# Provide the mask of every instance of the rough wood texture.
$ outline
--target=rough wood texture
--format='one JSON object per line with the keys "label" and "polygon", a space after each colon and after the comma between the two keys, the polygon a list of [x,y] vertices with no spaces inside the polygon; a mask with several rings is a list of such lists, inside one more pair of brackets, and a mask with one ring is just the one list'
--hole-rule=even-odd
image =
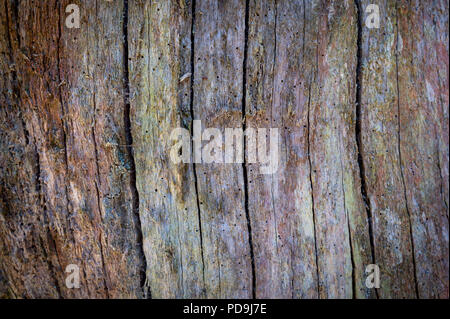
{"label": "rough wood texture", "polygon": [[[79,30],[65,27],[66,7],[71,1],[0,0],[0,297],[9,298],[449,298],[449,112],[448,1],[341,0],[263,0],[173,0],[77,1],[82,16]],[[275,174],[260,174],[260,164],[248,160],[235,164],[198,163],[174,164],[170,158],[172,129],[182,126],[195,136],[193,120],[200,120],[203,128],[245,128],[279,128],[279,167]],[[379,264],[382,278],[379,290],[366,288],[366,265]],[[67,289],[65,268],[69,263],[81,267],[80,289]],[[380,29],[367,29],[365,8],[372,2],[380,7]]]}
{"label": "rough wood texture", "polygon": [[146,290],[150,288],[152,298],[203,297],[204,283],[201,239],[193,165],[173,164],[168,156],[172,141],[168,138],[175,127],[191,127],[190,100],[190,80],[180,82],[180,78],[190,71],[191,4],[169,1],[149,2],[129,2],[129,18],[128,41],[130,50],[129,61],[131,123],[131,131],[133,138],[133,151],[136,164],[136,183],[139,196],[139,212],[142,223],[144,250],[147,263],[147,279]]}
{"label": "rough wood texture", "polygon": [[[444,25],[448,25],[448,2],[429,3],[385,1],[380,4],[381,14],[384,18],[378,30],[363,29],[361,51],[361,151],[370,209],[373,219],[373,239],[375,246],[375,261],[385,272],[381,282],[380,296],[385,298],[416,297],[428,298],[439,297],[448,297],[448,200],[448,178],[444,177],[448,168],[448,55],[448,33],[442,32]],[[445,79],[440,73],[447,69]],[[362,1],[363,7],[370,2]]]}
{"label": "rough wood texture", "polygon": [[[81,28],[69,30],[64,25],[66,3],[50,1],[41,6],[28,1],[2,1],[2,79],[6,85],[2,86],[1,191],[2,197],[1,232],[2,236],[1,257],[2,271],[9,283],[8,294],[12,297],[141,297],[140,274],[142,263],[135,218],[132,208],[132,193],[130,183],[130,159],[123,145],[127,144],[124,117],[124,83],[122,24],[123,6],[107,4],[103,1],[85,3]],[[79,264],[83,285],[78,289],[65,289],[65,267],[69,264]]]}

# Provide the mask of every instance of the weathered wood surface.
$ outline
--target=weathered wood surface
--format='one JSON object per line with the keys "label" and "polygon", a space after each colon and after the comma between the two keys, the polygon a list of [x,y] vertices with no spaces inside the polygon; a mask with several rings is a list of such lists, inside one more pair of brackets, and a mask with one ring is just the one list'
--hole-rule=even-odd
{"label": "weathered wood surface", "polygon": [[[82,18],[79,30],[65,27],[67,0],[41,3],[25,0],[2,0],[0,10],[0,164],[0,296],[7,298],[351,298],[449,298],[448,182],[449,137],[448,116],[449,92],[448,1],[353,1],[263,0],[78,1]],[[170,158],[172,129],[183,126],[194,136],[193,120],[201,120],[202,128],[247,128],[279,128],[279,169],[273,174],[260,174],[260,164],[249,162],[230,164],[194,163],[174,164]],[[380,265],[381,279],[380,289],[367,289],[365,268],[370,264]],[[380,29],[365,27],[365,8],[372,2],[380,7]],[[70,263],[81,268],[80,289],[67,289],[65,267]]]}
{"label": "weathered wood surface", "polygon": [[[90,297],[95,298],[142,297],[140,272],[143,260],[137,228],[138,221],[133,210],[133,199],[130,156],[127,152],[126,127],[124,117],[124,50],[122,24],[123,4],[113,6],[102,1],[85,3],[81,28],[68,33],[64,26],[66,2],[47,1],[44,5],[37,5],[29,1],[2,1],[1,18],[2,38],[2,94],[1,165],[2,169],[1,260],[3,277],[8,280],[8,294],[13,297]],[[78,289],[66,289],[64,269],[68,264],[78,264],[84,284]]]}

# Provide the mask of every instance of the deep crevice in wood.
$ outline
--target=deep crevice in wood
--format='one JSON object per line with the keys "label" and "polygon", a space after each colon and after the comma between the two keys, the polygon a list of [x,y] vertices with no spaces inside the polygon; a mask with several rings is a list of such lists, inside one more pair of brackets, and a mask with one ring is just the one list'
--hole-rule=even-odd
{"label": "deep crevice in wood", "polygon": [[[310,131],[311,127],[310,122],[311,95],[311,93],[313,78],[316,73],[314,71],[309,80],[308,94],[307,117],[307,154],[309,170],[309,177],[308,175],[311,191],[311,207],[314,236],[315,261],[316,265],[317,292],[317,298],[320,299],[320,281],[318,257],[317,237],[315,206],[314,191],[312,177],[312,171],[311,148],[310,146],[311,142],[310,138],[311,136]],[[318,69],[318,43],[317,41],[316,50],[316,66]]]}
{"label": "deep crevice in wood", "polygon": [[[190,39],[191,43],[190,62],[191,71],[190,86],[190,104],[191,126],[191,149],[193,149],[193,129],[194,113],[193,109],[194,107],[193,100],[194,96],[194,92],[195,60],[194,62],[195,54],[195,34],[194,30],[195,24],[195,18],[196,2],[197,1],[193,0],[191,10],[191,26]],[[194,182],[198,219],[200,240],[200,248],[202,263],[202,268],[203,290],[204,296],[206,299],[207,295],[205,280],[205,265],[204,261],[203,240],[202,228],[201,215],[200,203],[198,189],[198,180],[195,160],[192,163],[193,168]]]}
{"label": "deep crevice in wood", "polygon": [[[375,254],[374,238],[372,220],[372,211],[368,195],[364,163],[362,155],[362,148],[363,150],[361,135],[361,117],[362,113],[361,106],[361,100],[362,92],[361,88],[362,82],[361,80],[362,76],[361,68],[362,62],[362,28],[361,5],[359,1],[355,0],[355,7],[357,15],[357,51],[356,74],[356,103],[355,101],[356,109],[356,115],[355,134],[357,149],[357,157],[361,187],[361,193],[367,215],[368,227],[372,261],[374,264],[376,263]],[[378,292],[376,288],[375,291],[376,296],[378,299]]]}
{"label": "deep crevice in wood", "polygon": [[449,212],[448,208],[448,204],[447,204],[443,189],[443,180],[441,166],[439,154],[440,154],[439,140],[438,139],[437,133],[436,132],[437,148],[437,156],[436,154],[437,160],[437,167],[439,172],[440,182],[440,187],[439,185],[440,190],[440,194],[443,199],[443,201],[445,208],[446,216],[448,220],[449,217],[448,212]]}
{"label": "deep crevice in wood", "polygon": [[[437,156],[436,154],[439,174],[440,180],[440,187],[439,185],[440,190],[440,194],[443,200],[444,205],[447,219],[449,218],[449,210],[446,196],[444,194],[444,189],[443,191],[444,184],[444,180],[442,175],[442,171],[440,157],[439,155],[441,151],[440,150],[440,146],[439,142],[438,133],[436,129],[437,152]],[[444,108],[442,98],[440,95],[439,100],[442,114],[444,114]],[[439,87],[439,91],[441,91],[441,83],[440,79],[439,72],[437,72],[437,78],[439,79],[438,83]]]}
{"label": "deep crevice in wood", "polygon": [[[345,210],[347,217],[348,228],[349,236],[349,241],[350,253],[352,268],[352,299],[356,299],[356,286],[355,267],[354,252],[353,248],[351,232],[350,219],[346,210],[345,208]],[[344,207],[345,205],[345,190],[344,192]]]}
{"label": "deep crevice in wood", "polygon": [[[251,261],[252,279],[252,298],[256,300],[256,278],[255,269],[254,254],[252,238],[252,231],[250,217],[249,213],[248,198],[248,177],[246,157],[245,155],[246,151],[246,141],[244,138],[243,149],[244,159],[242,164],[244,184],[244,194],[245,212],[247,223],[250,254]],[[243,129],[245,133],[246,127],[246,94],[247,82],[246,84],[247,68],[248,44],[249,16],[249,0],[246,0],[245,7],[245,38],[244,47],[243,70],[242,99],[242,117]]]}
{"label": "deep crevice in wood", "polygon": [[316,218],[314,205],[315,205],[313,185],[312,178],[312,163],[311,159],[310,140],[310,110],[311,92],[312,78],[309,84],[308,100],[307,123],[307,151],[308,155],[309,175],[309,179],[311,191],[311,200],[312,204],[311,206],[313,221],[314,234],[315,258],[316,268],[317,288],[318,297],[316,298],[320,298],[320,280],[319,271],[318,256],[316,228]]}
{"label": "deep crevice in wood", "polygon": [[125,103],[124,112],[124,119],[126,146],[128,152],[130,164],[130,186],[132,198],[132,207],[139,250],[139,254],[142,266],[140,274],[140,284],[143,292],[144,298],[151,298],[151,288],[146,279],[146,272],[147,264],[145,254],[143,248],[143,238],[139,207],[139,194],[136,183],[136,168],[133,150],[133,139],[131,130],[130,109],[130,103],[129,98],[130,94],[129,75],[129,67],[128,63],[129,59],[128,32],[128,0],[124,0],[123,15],[123,26],[124,46],[123,50],[124,76],[124,99]]}

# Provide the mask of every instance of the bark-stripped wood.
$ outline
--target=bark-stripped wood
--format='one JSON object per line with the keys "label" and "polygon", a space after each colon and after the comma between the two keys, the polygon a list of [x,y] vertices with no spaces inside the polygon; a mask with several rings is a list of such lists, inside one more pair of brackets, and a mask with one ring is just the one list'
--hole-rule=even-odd
{"label": "bark-stripped wood", "polygon": [[[445,42],[437,42],[435,26],[437,22],[430,11],[434,13],[447,9],[448,20],[448,3],[426,4],[419,1],[406,2],[402,1],[397,4],[397,60],[399,136],[400,169],[405,187],[405,197],[410,223],[414,257],[416,292],[420,298],[449,297],[448,287],[449,275],[449,251],[448,192],[445,193],[443,184],[448,182],[448,177],[444,183],[443,177],[449,173],[441,172],[441,165],[448,168],[448,102],[445,107],[442,103],[448,98],[448,36]],[[445,73],[445,69],[439,70],[438,60],[446,60],[446,74],[442,82],[440,72]],[[440,21],[448,27],[448,22]]]}
{"label": "bark-stripped wood", "polygon": [[[440,2],[435,7],[416,3],[402,3],[394,1],[382,1],[380,5],[382,19],[379,30],[363,28],[361,98],[361,114],[362,150],[370,209],[373,216],[373,231],[375,247],[375,260],[383,271],[380,293],[382,298],[417,297],[427,298],[448,296],[448,196],[445,192],[445,183],[441,175],[448,166],[448,120],[448,108],[442,107],[446,97],[448,102],[448,56],[443,55],[444,51],[448,52],[448,44],[436,40],[436,15],[440,10],[448,10],[448,3]],[[441,29],[448,21],[448,17],[439,21]],[[371,1],[362,1],[363,8]],[[440,74],[447,74],[443,82]],[[441,159],[445,167],[441,173]],[[446,145],[441,150],[440,145]]]}
{"label": "bark-stripped wood", "polygon": [[[385,1],[380,4],[380,13],[384,18],[380,25],[380,29],[362,28],[360,89],[361,125],[361,144],[360,151],[363,159],[362,168],[367,185],[367,193],[370,213],[372,217],[375,262],[383,271],[381,282],[380,297],[386,298],[415,297],[415,289],[414,270],[410,232],[410,225],[404,193],[404,186],[400,169],[400,165],[397,106],[398,101],[397,92],[396,50],[397,33],[395,1]],[[363,9],[369,2],[364,1],[361,5]]]}
{"label": "bark-stripped wood", "polygon": [[[270,128],[278,128],[281,134],[280,163],[278,170],[274,175],[261,175],[260,165],[248,163],[249,181],[249,205],[255,249],[256,297],[263,298],[274,296],[286,298],[317,298],[318,294],[313,207],[309,173],[308,150],[308,89],[311,66],[304,64],[305,42],[304,34],[306,26],[304,2],[270,1],[263,3],[251,0],[250,5],[249,41],[246,118],[247,126],[253,128],[265,127]],[[290,194],[295,194],[295,198],[286,198]]]}
{"label": "bark-stripped wood", "polygon": [[154,298],[204,297],[203,268],[201,238],[193,169],[192,164],[175,164],[170,160],[169,153],[172,143],[170,136],[172,129],[179,127],[189,128],[191,124],[190,103],[190,79],[180,82],[181,77],[190,72],[191,38],[191,4],[177,1],[143,2],[132,1],[129,6],[129,19],[128,40],[130,48],[129,69],[132,122],[133,147],[136,164],[137,187],[139,194],[139,211],[142,223],[144,249],[147,262],[147,283]]}
{"label": "bark-stripped wood", "polygon": [[[132,206],[130,183],[130,161],[125,148],[124,102],[123,93],[124,84],[122,22],[123,6],[105,3],[101,1],[85,3],[81,29],[68,29],[64,26],[66,2],[47,1],[44,5],[37,5],[29,1],[2,1],[2,61],[7,62],[5,78],[10,78],[10,90],[4,91],[2,130],[2,211],[1,219],[2,251],[1,264],[10,283],[9,294],[15,297],[141,297],[140,278],[141,256]],[[81,270],[81,289],[66,289],[64,268],[69,264],[77,264]],[[13,167],[22,163],[26,165],[24,170]],[[12,147],[17,148],[15,152],[7,151]],[[15,194],[16,190],[25,195]]]}
{"label": "bark-stripped wood", "polygon": [[[202,128],[219,128],[224,135],[224,128],[242,128],[242,105],[244,52],[245,40],[245,2],[237,0],[225,1],[214,1],[198,1],[195,8],[194,43],[193,115],[195,120],[201,120]],[[245,206],[245,191],[243,166],[238,164],[197,164],[196,168],[202,231],[206,296],[210,298],[252,298],[252,279],[251,252]]]}
{"label": "bark-stripped wood", "polygon": [[311,103],[309,112],[310,134],[310,149],[316,232],[318,252],[318,262],[320,298],[349,298],[354,294],[360,296],[372,294],[365,290],[364,275],[365,266],[371,262],[367,220],[360,192],[355,134],[356,110],[355,104],[357,59],[357,14],[355,4],[349,0],[341,2],[318,3],[315,13],[318,21],[316,61],[317,69],[315,77],[311,84]]}
{"label": "bark-stripped wood", "polygon": [[[449,62],[448,1],[331,0],[190,0],[58,1],[0,0],[0,298],[449,298],[449,180]],[[219,128],[224,142],[225,128],[279,128],[279,167],[275,174],[261,174],[259,163],[250,163],[248,155],[243,163],[196,163],[192,149],[191,163],[174,164],[170,158],[172,130],[181,126],[194,135],[193,120],[201,120],[202,128]],[[80,6],[81,20],[80,29],[65,27],[66,6],[72,2]],[[368,264],[377,264],[382,272],[380,289],[367,288],[365,271]],[[81,288],[67,289],[65,267],[71,263],[80,266]],[[366,27],[368,4],[377,4],[380,10],[380,29]]]}

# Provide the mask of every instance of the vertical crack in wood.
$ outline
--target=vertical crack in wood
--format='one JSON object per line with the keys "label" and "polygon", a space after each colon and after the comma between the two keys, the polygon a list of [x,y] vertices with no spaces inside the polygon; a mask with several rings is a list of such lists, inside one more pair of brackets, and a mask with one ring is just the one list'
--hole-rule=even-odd
{"label": "vertical crack in wood", "polygon": [[396,76],[397,100],[397,122],[398,126],[397,135],[398,162],[399,168],[403,189],[406,209],[409,221],[409,231],[410,235],[412,252],[413,270],[415,289],[416,298],[419,299],[419,293],[417,277],[416,269],[415,252],[414,241],[412,227],[412,221],[408,201],[405,181],[403,171],[402,159],[401,146],[401,130],[400,107],[400,97],[399,78],[398,63],[399,47],[399,43],[398,6],[396,1],[395,4],[396,20],[395,25],[396,31],[395,37],[396,45],[395,54]]}
{"label": "vertical crack in wood", "polygon": [[124,44],[123,53],[124,75],[124,100],[125,104],[124,111],[124,123],[125,129],[126,147],[128,152],[130,164],[130,186],[132,198],[132,208],[133,212],[139,252],[141,262],[140,283],[143,292],[144,298],[151,298],[151,288],[147,280],[146,273],[147,265],[146,258],[143,247],[143,239],[142,228],[139,209],[139,194],[136,183],[136,168],[133,149],[133,139],[131,130],[130,109],[130,104],[129,97],[130,93],[129,74],[129,67],[128,63],[129,59],[128,30],[128,0],[124,0],[123,13],[123,32]]}
{"label": "vertical crack in wood", "polygon": [[[345,215],[347,219],[347,225],[349,238],[350,256],[352,268],[352,299],[356,299],[356,287],[355,268],[354,253],[352,241],[351,230],[350,217],[347,210],[346,203],[346,199],[344,179],[344,167],[342,161],[342,152],[340,146],[339,148],[339,153],[341,173],[341,185],[342,189],[343,201]],[[342,140],[342,136],[339,132],[339,142],[343,141]]]}
{"label": "vertical crack in wood", "polygon": [[95,134],[96,118],[95,113],[96,113],[95,92],[94,93],[94,120],[93,126],[91,129],[92,138],[93,142],[94,150],[94,154],[96,166],[96,178],[95,185],[96,189],[97,203],[100,215],[102,216],[102,214],[100,194],[99,186],[100,182],[100,174],[99,165],[98,152],[98,148]]}
{"label": "vertical crack in wood", "polygon": [[440,149],[438,133],[436,131],[436,138],[437,144],[436,151],[437,163],[437,167],[439,172],[440,182],[439,188],[440,190],[440,194],[443,200],[443,203],[445,207],[445,211],[447,219],[449,218],[448,212],[449,212],[448,208],[448,204],[447,204],[443,189],[443,180],[441,168],[440,159],[439,153],[440,155]]}
{"label": "vertical crack in wood", "polygon": [[[440,181],[440,191],[441,195],[443,198],[443,202],[446,209],[446,215],[448,220],[449,216],[449,213],[448,200],[444,193],[443,189],[444,185],[444,180],[442,175],[442,171],[441,167],[440,158],[439,153],[440,155],[440,147],[437,129],[436,130],[437,152],[437,162],[439,171]],[[442,94],[439,94],[439,104],[441,109],[441,113],[445,115],[445,103],[444,103],[442,98]],[[437,77],[438,81],[437,80],[439,91],[440,92],[442,92],[441,76],[438,68],[436,68]],[[435,36],[438,40],[439,36],[439,31],[438,31],[435,18],[433,18],[433,28],[435,32]]]}
{"label": "vertical crack in wood", "polygon": [[314,238],[315,258],[316,268],[317,288],[318,297],[316,298],[320,298],[320,282],[319,269],[318,258],[317,237],[316,222],[314,194],[312,176],[312,167],[311,152],[310,143],[311,145],[310,136],[310,115],[311,93],[312,77],[311,77],[309,85],[308,99],[307,118],[307,152],[308,156],[309,174],[309,179],[311,191],[311,204],[312,217],[314,232]]}
{"label": "vertical crack in wood", "polygon": [[[190,92],[190,104],[191,126],[190,132],[191,134],[191,149],[193,149],[193,136],[194,106],[194,87],[195,65],[195,29],[194,31],[195,23],[195,18],[196,2],[197,1],[193,0],[191,8],[191,26],[190,39],[191,43],[190,62],[191,73]],[[202,228],[201,215],[200,203],[198,189],[198,180],[195,161],[192,161],[193,168],[194,182],[197,209],[199,229],[200,241],[200,246],[202,265],[203,292],[205,298],[207,298],[207,294],[205,280],[205,265],[204,261],[203,240]]]}
{"label": "vertical crack in wood", "polygon": [[[376,264],[373,228],[372,211],[368,194],[364,163],[362,155],[363,145],[362,147],[361,128],[361,119],[362,111],[361,107],[362,87],[362,74],[361,70],[362,62],[362,28],[361,5],[359,1],[355,0],[355,5],[357,21],[357,51],[356,74],[356,99],[355,103],[356,109],[356,115],[355,134],[357,150],[357,157],[361,187],[361,193],[367,215],[370,247],[371,251],[372,263]],[[375,294],[377,299],[379,298],[377,289],[375,289]]]}
{"label": "vertical crack in wood", "polygon": [[[317,240],[315,223],[316,223],[315,217],[314,204],[314,199],[312,177],[312,165],[310,153],[310,114],[311,94],[312,80],[314,73],[312,73],[310,78],[308,86],[307,116],[307,140],[306,138],[307,146],[307,155],[309,171],[308,177],[310,185],[311,195],[311,207],[313,227],[314,243],[314,248],[316,269],[317,291],[317,298],[320,298],[319,281],[318,255],[317,246]],[[307,1],[303,0],[303,30],[302,57],[306,56],[305,55],[305,50],[306,28],[306,2]]]}
{"label": "vertical crack in wood", "polygon": [[[242,164],[244,184],[244,195],[245,213],[247,222],[248,236],[250,255],[251,260],[252,282],[252,298],[256,300],[256,276],[255,271],[254,252],[252,238],[252,231],[249,211],[248,198],[248,177],[246,155],[245,157],[246,149],[246,140],[244,139],[243,145],[243,149],[244,159]],[[244,43],[243,71],[242,92],[242,122],[244,133],[246,129],[246,91],[247,85],[246,81],[247,71],[248,42],[249,24],[249,0],[246,0],[245,7],[245,28],[244,32],[245,36]]]}
{"label": "vertical crack in wood", "polygon": [[[311,95],[313,76],[314,78],[316,73],[313,69],[313,72],[310,77],[308,91],[307,119],[307,154],[309,170],[309,180],[311,192],[311,207],[314,236],[315,261],[316,265],[317,291],[317,298],[320,299],[320,276],[318,258],[317,235],[316,223],[315,204],[313,183],[312,176],[312,171],[311,148],[310,146],[311,142],[311,136],[310,132],[311,128],[310,121]],[[318,44],[319,42],[317,38],[316,53],[316,66],[318,69]],[[306,5],[304,11],[304,20],[306,17]]]}
{"label": "vertical crack in wood", "polygon": [[[349,235],[349,244],[351,256],[352,272],[352,299],[356,299],[356,286],[355,267],[354,254],[352,240],[351,232],[350,219],[347,213],[346,207],[345,210],[347,218],[348,229]],[[344,201],[344,206],[345,208],[345,191],[343,191]],[[344,186],[343,184],[342,187]]]}
{"label": "vertical crack in wood", "polygon": [[[277,2],[278,1],[274,0],[274,51],[272,65],[273,69],[272,74],[272,79],[271,100],[270,119],[270,123],[273,123],[273,116],[275,85],[275,72],[277,52],[277,14],[278,16],[277,9]],[[276,253],[277,257],[279,255],[278,236],[278,228],[276,212],[275,205],[276,202],[273,191],[274,190],[273,179],[273,173],[271,176],[270,193],[271,191],[271,210],[273,214],[274,226],[275,230],[274,235],[275,239]],[[292,285],[293,288],[293,282]]]}
{"label": "vertical crack in wood", "polygon": [[[273,109],[275,89],[275,80],[277,49],[277,23],[278,17],[277,6],[277,2],[278,1],[274,0],[274,48],[273,63],[272,86],[272,90],[271,94],[272,94],[271,106],[270,119],[270,123],[273,123]],[[278,226],[275,205],[276,202],[273,191],[274,190],[273,179],[273,175],[271,175],[271,197],[272,209],[274,221],[275,233],[274,231],[275,239],[276,251],[277,255],[279,254],[278,237]],[[288,158],[286,154],[286,159]]]}
{"label": "vertical crack in wood", "polygon": [[[439,173],[440,181],[440,192],[442,199],[443,197],[443,202],[446,209],[446,214],[448,220],[449,217],[449,210],[446,196],[445,196],[443,188],[444,186],[444,179],[443,179],[441,166],[440,159],[440,151],[441,153],[439,139],[437,128],[436,127],[436,131],[437,151],[436,149],[437,155],[437,164]],[[444,104],[442,100],[442,96],[440,94],[439,99],[442,114],[444,114]],[[443,91],[442,90],[441,86],[441,82],[439,74],[439,72],[437,69],[437,76],[438,80],[439,92]]]}
{"label": "vertical crack in wood", "polygon": [[[440,160],[440,155],[439,155],[441,151],[439,141],[438,134],[436,131],[437,151],[437,162],[439,171],[440,181],[440,192],[443,199],[443,202],[446,209],[446,215],[448,220],[449,218],[449,211],[448,198],[445,196],[443,188],[444,186],[444,179],[442,175],[442,172]],[[445,104],[442,98],[442,94],[439,94],[439,104],[441,109],[441,113],[445,115]],[[439,91],[440,92],[442,92],[442,86],[440,73],[438,68],[436,68],[437,77],[438,81],[437,80]],[[439,31],[437,27],[436,20],[437,19],[433,18],[433,29],[435,32],[435,36],[438,40],[439,36]]]}

